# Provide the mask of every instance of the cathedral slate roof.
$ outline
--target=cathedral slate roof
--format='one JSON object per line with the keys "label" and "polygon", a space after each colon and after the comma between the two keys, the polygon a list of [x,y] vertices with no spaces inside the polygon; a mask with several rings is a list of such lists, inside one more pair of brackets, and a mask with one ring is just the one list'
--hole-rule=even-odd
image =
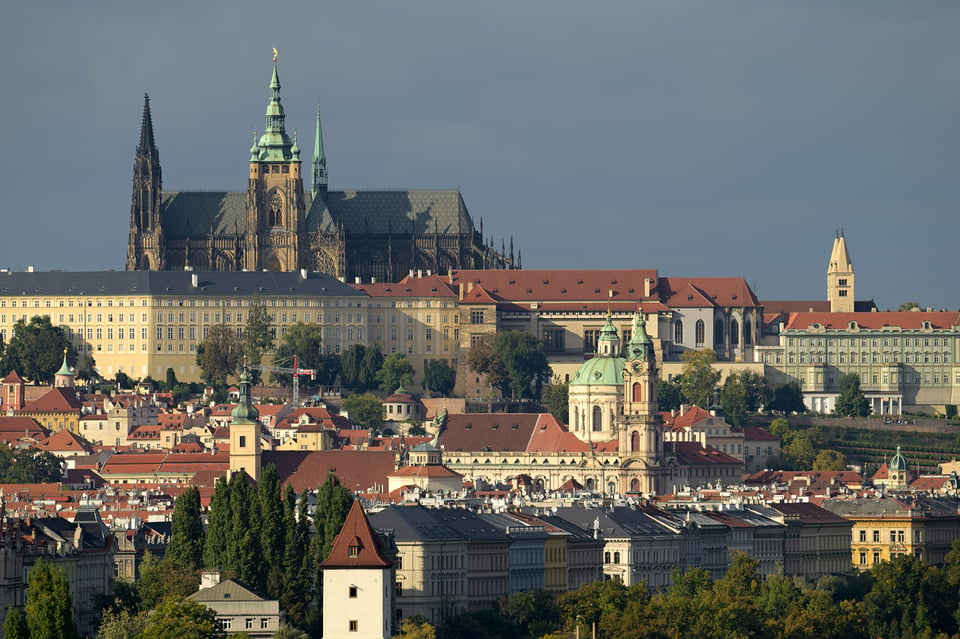
{"label": "cathedral slate roof", "polygon": [[324,225],[318,230],[327,231],[335,230],[328,225],[342,222],[348,234],[408,234],[412,231],[418,234],[455,234],[472,231],[473,225],[460,192],[456,190],[347,190],[343,191],[328,191],[324,199],[319,197],[314,202],[307,216],[307,231],[315,231],[318,225]]}
{"label": "cathedral slate roof", "polygon": [[167,238],[204,237],[212,228],[215,235],[242,233],[246,230],[246,192],[205,191],[193,192],[163,192],[161,205],[163,230]]}

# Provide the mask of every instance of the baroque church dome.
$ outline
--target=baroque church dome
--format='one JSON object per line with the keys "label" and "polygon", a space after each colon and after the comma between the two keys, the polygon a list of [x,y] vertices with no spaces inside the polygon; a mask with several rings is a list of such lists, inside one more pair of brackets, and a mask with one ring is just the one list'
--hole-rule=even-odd
{"label": "baroque church dome", "polygon": [[580,366],[570,381],[570,386],[620,386],[623,382],[623,375],[625,360],[619,356],[620,342],[617,331],[608,312],[605,324],[598,337],[597,352],[595,356]]}

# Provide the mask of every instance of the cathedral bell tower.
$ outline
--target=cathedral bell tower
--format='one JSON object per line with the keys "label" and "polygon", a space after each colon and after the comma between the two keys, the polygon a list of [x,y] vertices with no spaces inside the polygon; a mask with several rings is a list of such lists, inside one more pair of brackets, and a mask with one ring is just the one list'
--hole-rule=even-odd
{"label": "cathedral bell tower", "polygon": [[300,149],[296,140],[287,135],[285,128],[285,116],[280,97],[280,85],[277,68],[277,50],[273,49],[274,66],[270,84],[270,98],[266,111],[265,131],[258,139],[254,133],[254,143],[251,149],[247,202],[247,232],[245,240],[243,268],[254,270],[293,271],[300,267],[300,247],[305,225],[305,204],[301,172]]}
{"label": "cathedral bell tower", "polygon": [[162,185],[162,177],[158,150],[155,144],[149,96],[145,95],[140,137],[136,153],[133,181],[130,230],[126,270],[165,270],[164,237],[161,215]]}
{"label": "cathedral bell tower", "polygon": [[623,408],[622,423],[618,433],[619,452],[621,460],[621,490],[626,493],[657,494],[663,490],[664,463],[663,426],[657,403],[657,371],[653,343],[646,331],[646,322],[640,310],[634,316],[631,339],[628,344],[623,376]]}

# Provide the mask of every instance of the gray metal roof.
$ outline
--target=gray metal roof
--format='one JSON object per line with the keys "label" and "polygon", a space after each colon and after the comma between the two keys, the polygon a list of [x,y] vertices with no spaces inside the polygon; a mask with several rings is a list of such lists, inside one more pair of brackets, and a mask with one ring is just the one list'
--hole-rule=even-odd
{"label": "gray metal roof", "polygon": [[[326,274],[315,272],[308,272],[305,280],[299,272],[222,272],[200,271],[84,271],[80,272],[51,271],[47,272],[0,272],[0,297],[43,296],[106,296],[129,295],[178,296],[229,296],[244,297],[256,294],[264,297],[279,296],[336,297],[364,297],[364,294]],[[193,276],[197,278],[197,286],[193,285]]]}
{"label": "gray metal roof", "polygon": [[162,224],[165,235],[169,238],[204,237],[212,228],[215,235],[242,233],[246,231],[246,192],[204,191],[202,192],[163,192],[161,207]]}

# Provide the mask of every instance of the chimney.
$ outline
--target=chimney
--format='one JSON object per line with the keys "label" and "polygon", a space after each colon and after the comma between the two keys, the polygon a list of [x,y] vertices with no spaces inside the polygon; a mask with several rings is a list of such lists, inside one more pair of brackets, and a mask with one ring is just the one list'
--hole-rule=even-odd
{"label": "chimney", "polygon": [[644,298],[649,298],[651,294],[651,288],[652,280],[649,278],[644,278]]}
{"label": "chimney", "polygon": [[210,570],[201,572],[201,579],[200,590],[210,588],[219,584],[221,580],[221,574],[219,570]]}
{"label": "chimney", "polygon": [[359,284],[358,285],[362,283],[362,281],[361,277],[357,276],[355,278],[355,284]]}
{"label": "chimney", "polygon": [[431,269],[427,269],[426,273],[428,278],[429,277],[430,277],[432,273]]}
{"label": "chimney", "polygon": [[377,282],[376,277],[371,277],[371,284],[376,284]]}
{"label": "chimney", "polygon": [[304,268],[302,268],[301,270],[300,268],[300,273],[301,279],[305,280],[308,279],[308,269]]}
{"label": "chimney", "polygon": [[680,406],[680,416],[684,416],[685,413],[688,407],[687,405],[682,403]]}
{"label": "chimney", "polygon": [[199,282],[198,278],[198,274],[192,272],[191,277],[191,284],[193,288],[197,288]]}
{"label": "chimney", "polygon": [[422,278],[423,276],[423,271],[419,269],[417,271],[417,278]]}

